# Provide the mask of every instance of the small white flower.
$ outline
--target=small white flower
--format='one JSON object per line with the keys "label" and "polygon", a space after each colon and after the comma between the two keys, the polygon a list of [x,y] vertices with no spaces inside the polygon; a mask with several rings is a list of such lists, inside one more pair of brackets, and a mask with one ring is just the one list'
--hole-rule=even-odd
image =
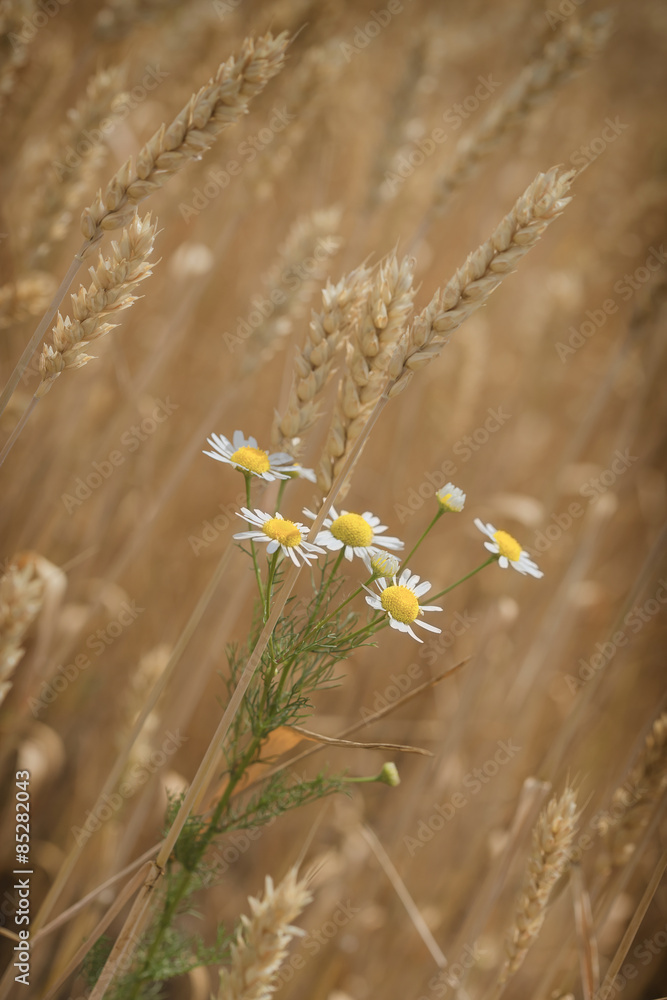
{"label": "small white flower", "polygon": [[363,558],[369,572],[373,574],[377,579],[381,578],[390,579],[398,573],[401,564],[399,559],[392,554],[380,549],[375,549],[371,555],[365,553]]}
{"label": "small white flower", "polygon": [[278,548],[298,566],[300,556],[305,565],[316,559],[318,554],[323,554],[324,550],[318,546],[304,540],[309,531],[303,524],[285,519],[280,513],[271,515],[255,508],[254,512],[243,506],[242,512],[237,514],[249,523],[257,525],[261,530],[253,530],[241,532],[234,535],[235,539],[250,539],[256,542],[267,542],[267,555],[275,553]]}
{"label": "small white flower", "polygon": [[439,504],[443,511],[450,512],[460,512],[463,510],[466,498],[466,494],[459,488],[450,482],[436,492],[436,497]]}
{"label": "small white flower", "polygon": [[245,474],[249,473],[267,481],[284,480],[298,476],[310,479],[311,470],[305,470],[287,453],[268,453],[258,447],[255,437],[245,438],[240,430],[234,432],[232,441],[221,435],[213,434],[207,440],[213,451],[205,451],[204,454],[218,461],[229,464]]}
{"label": "small white flower", "polygon": [[521,574],[527,574],[539,579],[544,575],[530,558],[527,552],[522,549],[518,541],[505,531],[496,531],[493,525],[489,523],[485,524],[477,517],[474,523],[479,530],[491,540],[484,543],[486,549],[492,553],[499,556],[498,563],[504,569],[510,565]]}
{"label": "small white flower", "polygon": [[[405,544],[397,537],[381,535],[387,530],[387,526],[381,524],[379,518],[367,511],[360,515],[346,511],[339,515],[332,506],[328,517],[323,521],[323,529],[317,534],[316,543],[323,546],[330,551],[337,551],[344,549],[345,558],[350,562],[355,555],[362,558],[371,557],[380,547],[374,543],[378,542],[387,549],[400,550]],[[307,509],[302,513],[314,520],[316,515]]]}
{"label": "small white flower", "polygon": [[296,461],[293,460],[294,471],[290,473],[290,478],[302,478],[314,484],[317,484],[317,476],[314,470],[302,466]]}
{"label": "small white flower", "polygon": [[419,583],[420,577],[411,574],[409,569],[405,569],[398,580],[395,575],[391,586],[384,580],[375,581],[380,592],[379,597],[364,584],[364,588],[370,596],[366,596],[366,602],[376,610],[386,612],[391,627],[410,634],[416,641],[423,642],[410,627],[414,624],[438,634],[442,630],[417,619],[425,612],[443,611],[440,606],[420,606],[418,599],[432,588],[429,582]]}

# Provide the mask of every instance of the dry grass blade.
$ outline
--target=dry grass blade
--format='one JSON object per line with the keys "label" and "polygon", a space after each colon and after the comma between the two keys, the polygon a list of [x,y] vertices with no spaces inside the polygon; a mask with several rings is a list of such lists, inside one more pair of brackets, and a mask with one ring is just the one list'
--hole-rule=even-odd
{"label": "dry grass blade", "polygon": [[589,894],[584,884],[581,868],[578,864],[573,864],[571,868],[571,883],[577,940],[579,953],[581,976],[584,1000],[593,1000],[594,995],[599,986],[599,958],[590,898]]}
{"label": "dry grass blade", "polygon": [[621,969],[630,947],[638,931],[643,919],[667,869],[667,851],[664,851],[661,856],[644,893],[632,916],[630,923],[623,936],[616,953],[608,969],[601,987],[599,996],[603,997],[611,995],[611,991],[614,987],[614,982]]}
{"label": "dry grass blade", "polygon": [[431,752],[422,748],[415,747],[391,743],[350,741],[338,738],[324,736],[313,732],[299,726],[293,725],[288,727],[298,733],[306,739],[322,744],[347,748],[353,748],[378,750],[391,750],[428,756],[434,756]]}
{"label": "dry grass blade", "polygon": [[366,826],[362,826],[361,832],[373,851],[405,909],[413,925],[439,968],[444,969],[448,964],[445,956],[436,941],[420,911],[399,874],[373,830]]}

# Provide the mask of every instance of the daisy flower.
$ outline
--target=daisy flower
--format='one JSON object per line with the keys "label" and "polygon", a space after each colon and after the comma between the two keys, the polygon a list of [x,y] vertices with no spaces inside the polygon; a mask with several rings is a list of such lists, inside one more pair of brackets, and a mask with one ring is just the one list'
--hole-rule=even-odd
{"label": "daisy flower", "polygon": [[519,543],[508,533],[502,530],[496,531],[491,523],[485,524],[477,517],[474,523],[483,534],[487,535],[490,541],[484,543],[486,549],[499,557],[498,562],[501,568],[506,568],[510,565],[521,574],[540,578],[544,575],[530,558],[527,552],[522,549]]}
{"label": "daisy flower", "polygon": [[267,555],[272,555],[280,548],[284,556],[290,558],[295,565],[299,566],[299,557],[308,565],[317,558],[317,554],[323,554],[324,550],[318,546],[304,540],[309,531],[303,524],[285,519],[279,512],[272,515],[256,509],[254,512],[243,506],[242,511],[236,515],[257,526],[260,530],[251,530],[238,533],[232,536],[236,539],[249,539],[256,542],[267,542]]}
{"label": "daisy flower", "polygon": [[409,633],[416,641],[423,642],[410,627],[414,624],[433,632],[440,633],[441,629],[418,620],[419,616],[425,612],[442,611],[440,606],[420,606],[419,598],[430,590],[431,584],[427,582],[419,583],[420,576],[410,574],[409,569],[405,569],[399,578],[393,576],[393,583],[389,585],[384,579],[376,581],[380,597],[363,585],[370,596],[366,596],[366,602],[375,610],[387,612],[390,626],[400,631]]}
{"label": "daisy flower", "polygon": [[[345,557],[349,562],[356,555],[362,558],[371,557],[377,550],[376,540],[388,549],[398,550],[404,548],[404,543],[396,537],[382,535],[388,528],[380,523],[380,519],[368,511],[361,514],[344,511],[339,515],[332,506],[328,517],[323,521],[323,529],[317,534],[316,543],[323,546],[330,551],[344,550]],[[316,515],[307,509],[302,513],[314,520]]]}
{"label": "daisy flower", "polygon": [[401,564],[399,559],[390,553],[380,549],[375,549],[370,556],[368,553],[364,554],[363,558],[369,572],[373,574],[376,578],[381,578],[390,579],[398,573]]}
{"label": "daisy flower", "polygon": [[435,493],[438,502],[443,512],[462,512],[466,498],[466,494],[459,488],[450,482]]}
{"label": "daisy flower", "polygon": [[209,457],[232,466],[245,474],[252,474],[267,481],[284,480],[298,476],[310,479],[311,470],[305,470],[287,453],[268,453],[258,447],[255,437],[245,438],[240,430],[235,430],[231,443],[225,436],[214,434],[206,440],[213,450],[203,452]]}

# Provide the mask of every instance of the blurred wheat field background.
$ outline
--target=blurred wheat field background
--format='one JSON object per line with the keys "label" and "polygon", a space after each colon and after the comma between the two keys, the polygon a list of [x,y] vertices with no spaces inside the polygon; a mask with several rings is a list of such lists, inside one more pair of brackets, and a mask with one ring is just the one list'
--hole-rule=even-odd
{"label": "blurred wheat field background", "polygon": [[[100,222],[96,194],[247,40],[287,32],[285,62],[213,146],[171,164],[136,210],[157,231],[131,306],[104,318],[118,327],[89,345],[97,359],[49,380],[38,367],[42,342],[55,343],[49,326],[0,419],[4,446],[41,386],[47,385],[3,463],[3,575],[0,585],[3,973],[0,996],[96,997],[90,974],[67,967],[110,910],[109,943],[120,933],[141,880],[121,895],[164,835],[168,800],[191,783],[229,699],[227,644],[244,642],[253,625],[253,565],[232,541],[247,494],[239,472],[204,455],[210,435],[252,434],[266,451],[285,450],[273,416],[285,414],[312,314],[323,310],[322,290],[359,268],[414,257],[415,317],[491,234],[540,172],[575,170],[564,210],[479,310],[383,409],[337,508],[373,512],[410,551],[439,509],[434,492],[452,481],[468,495],[464,511],[440,520],[410,567],[440,591],[476,567],[483,555],[475,517],[511,532],[545,573],[537,580],[491,566],[442,598],[437,633],[419,644],[392,628],[336,664],[336,685],[319,689],[305,728],[331,738],[358,724],[350,740],[421,747],[432,755],[314,743],[286,725],[272,733],[248,780],[259,782],[277,762],[302,781],[324,770],[369,778],[394,761],[401,785],[348,783],[345,793],[286,813],[269,825],[227,831],[211,849],[219,879],[195,894],[177,926],[212,947],[219,921],[232,932],[269,875],[279,887],[295,863],[313,876],[290,922],[303,929],[276,967],[273,985],[283,997],[334,1000],[413,997],[658,998],[667,995],[665,616],[667,601],[665,439],[665,290],[667,7],[652,0],[607,9],[596,3],[349,3],[120,0],[102,5],[4,0],[0,7],[0,93],[4,138],[0,155],[0,343],[4,386],[82,243],[80,217],[85,208],[94,244],[59,308],[72,317],[71,298],[134,215],[119,183],[104,211],[129,212],[118,229]],[[16,982],[15,778],[30,772],[30,987]],[[202,962],[186,974],[114,996],[217,997],[222,962]],[[314,426],[291,453],[304,467],[320,470],[346,353],[340,350]],[[330,462],[319,483],[290,481],[285,517],[318,510],[339,465]],[[104,803],[97,800],[165,667],[169,677]],[[203,816],[225,792],[225,765],[219,758],[212,788],[196,802]],[[220,996],[269,996],[263,979],[253,990],[229,986]],[[277,482],[252,505],[273,511]]]}

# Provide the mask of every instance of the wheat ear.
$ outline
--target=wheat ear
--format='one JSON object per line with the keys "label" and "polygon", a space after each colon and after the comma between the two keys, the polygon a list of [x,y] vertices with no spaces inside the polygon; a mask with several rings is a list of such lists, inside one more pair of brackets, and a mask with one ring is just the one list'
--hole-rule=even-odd
{"label": "wheat ear", "polygon": [[626,862],[635,849],[640,834],[648,819],[646,806],[657,803],[667,786],[667,712],[662,712],[652,725],[634,765],[625,782],[615,790],[612,796],[609,810],[605,813],[599,831],[608,838],[609,856],[606,860],[609,868],[618,867]]}
{"label": "wheat ear", "polygon": [[[400,262],[393,252],[389,258],[375,269],[366,297],[363,313],[348,341],[346,370],[341,383],[320,466],[319,483],[323,491],[327,491],[346,459],[356,439],[366,423],[386,384],[388,367],[411,311],[415,292],[413,285],[414,259],[405,256]],[[347,491],[344,485],[339,496]]]}
{"label": "wheat ear", "polygon": [[137,298],[131,293],[135,287],[152,273],[148,259],[153,249],[157,223],[151,223],[150,212],[143,219],[136,215],[118,242],[112,241],[110,258],[104,259],[100,253],[97,267],[88,269],[92,280],[87,290],[82,285],[77,293],[71,296],[73,320],[68,315],[64,320],[60,313],[53,329],[53,346],[45,344],[40,359],[41,382],[35,394],[37,399],[48,392],[56,378],[66,369],[81,367],[92,358],[83,350],[91,341],[101,338],[118,324],[103,322],[104,317],[129,307]]}
{"label": "wheat ear", "polygon": [[491,294],[516,266],[518,262],[538,241],[551,222],[555,220],[571,200],[567,195],[575,174],[573,170],[560,173],[556,166],[546,173],[538,174],[488,240],[471,253],[447,284],[436,292],[428,306],[416,317],[390,363],[389,368],[392,383],[387,392],[391,397],[404,389],[414,373],[438,355],[450,335],[476,310],[485,304]]}
{"label": "wheat ear", "polygon": [[322,293],[324,308],[320,313],[313,312],[305,345],[295,353],[295,371],[286,410],[283,415],[276,414],[272,431],[272,444],[296,456],[301,449],[304,434],[313,426],[319,415],[319,397],[333,372],[334,358],[343,337],[355,322],[368,284],[369,272],[363,265],[333,285],[329,281]]}
{"label": "wheat ear", "polygon": [[168,127],[162,125],[138,153],[134,167],[130,157],[112,178],[103,193],[100,189],[94,202],[82,214],[81,229],[86,239],[93,241],[99,237],[102,231],[120,228],[130,220],[137,204],[163,185],[168,178],[180,170],[193,158],[198,158],[211,147],[220,133],[247,113],[249,103],[282,68],[289,39],[286,31],[274,38],[270,33],[256,40],[249,38],[244,41],[240,55],[222,63],[214,77],[192,97]]}
{"label": "wheat ear", "polygon": [[0,287],[0,330],[3,330],[32,317],[41,314],[48,304],[55,290],[55,281],[51,275],[43,271],[36,271],[27,273],[17,278],[16,282],[11,282]]}
{"label": "wheat ear", "polygon": [[457,145],[451,161],[437,178],[433,209],[437,214],[443,211],[452,193],[470,179],[479,165],[505,137],[518,128],[537,106],[545,102],[555,90],[566,82],[598,54],[608,39],[611,28],[611,19],[607,12],[598,12],[583,23],[567,22],[557,36],[549,41],[538,58],[525,67],[481,121],[478,127],[463,136]]}
{"label": "wheat ear", "polygon": [[[258,365],[271,359],[294,329],[295,321],[304,315],[307,303],[312,297],[317,282],[324,277],[325,261],[336,254],[342,245],[342,238],[337,235],[341,218],[340,210],[334,207],[314,211],[298,218],[291,227],[284,242],[278,249],[277,258],[263,277],[264,294],[275,306],[273,312],[252,334],[243,362],[244,375],[254,370]],[[325,260],[318,260],[313,256],[324,248]]]}
{"label": "wheat ear", "polygon": [[522,965],[527,953],[539,934],[545,918],[548,902],[553,888],[570,865],[570,850],[574,836],[577,818],[576,797],[572,788],[567,787],[560,798],[553,797],[541,814],[533,831],[532,853],[528,861],[523,884],[507,945],[508,957],[498,979],[494,1000],[502,994],[505,985]]}
{"label": "wheat ear", "polygon": [[41,609],[45,588],[45,582],[38,572],[35,562],[26,557],[15,557],[0,580],[0,706],[12,685],[11,679],[15,669],[24,654],[23,641],[26,631]]}
{"label": "wheat ear", "polygon": [[263,899],[249,898],[251,917],[242,915],[236,943],[232,946],[231,967],[221,972],[218,1000],[268,1000],[275,992],[277,985],[275,976],[286,956],[288,946],[292,938],[305,933],[299,928],[292,926],[292,922],[303,910],[312,898],[306,887],[306,881],[298,881],[296,871],[293,867],[276,887],[267,875]]}
{"label": "wheat ear", "polygon": [[90,130],[97,128],[103,117],[109,113],[113,99],[123,96],[122,90],[125,80],[125,67],[116,66],[97,71],[89,80],[83,97],[67,113],[67,120],[59,130],[57,142],[49,144],[35,168],[44,179],[38,186],[29,208],[29,221],[20,234],[20,241],[25,253],[30,253],[29,263],[33,264],[45,257],[53,246],[65,238],[69,230],[73,212],[79,210],[92,178],[106,156],[107,149],[104,143],[97,143],[68,163],[68,149],[79,150],[82,138],[88,147]]}

